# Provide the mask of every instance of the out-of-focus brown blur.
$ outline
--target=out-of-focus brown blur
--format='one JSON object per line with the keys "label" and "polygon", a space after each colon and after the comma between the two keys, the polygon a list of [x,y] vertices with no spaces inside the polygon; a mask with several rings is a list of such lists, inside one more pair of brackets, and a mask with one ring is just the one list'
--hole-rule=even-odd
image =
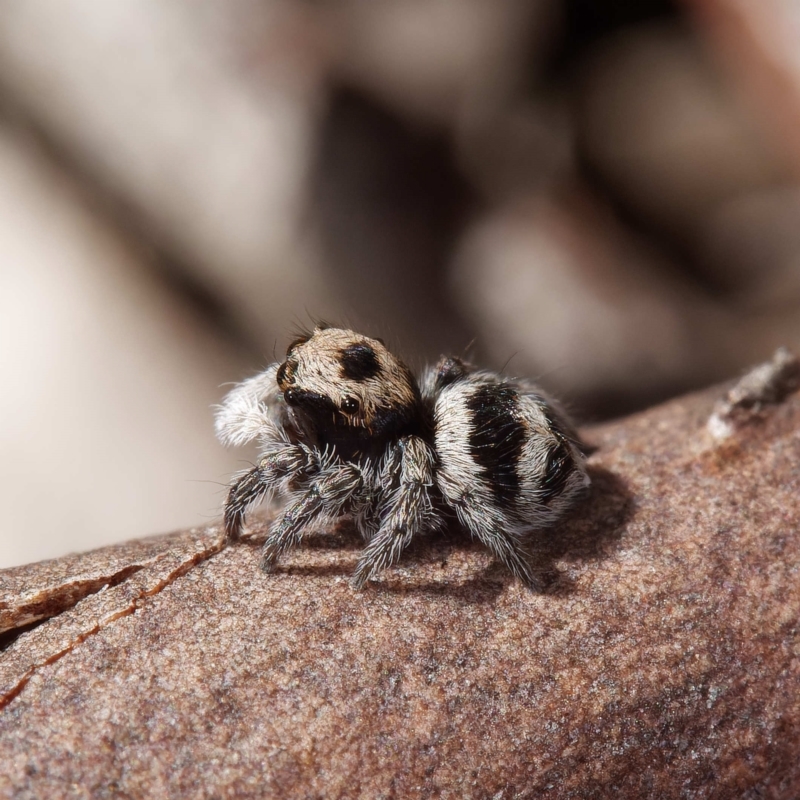
{"label": "out-of-focus brown blur", "polygon": [[0,567],[208,520],[217,515],[228,478],[254,454],[224,451],[213,438],[211,409],[232,382],[262,368],[282,352],[293,331],[320,318],[380,335],[415,367],[448,351],[512,374],[536,377],[586,421],[613,416],[738,373],[782,344],[797,347],[800,331],[800,13],[792,0],[435,0],[202,0],[7,0],[0,13]]}

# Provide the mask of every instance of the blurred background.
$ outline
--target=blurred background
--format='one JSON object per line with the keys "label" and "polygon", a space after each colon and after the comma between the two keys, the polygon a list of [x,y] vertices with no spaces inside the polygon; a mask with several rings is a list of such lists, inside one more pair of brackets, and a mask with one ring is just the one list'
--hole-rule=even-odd
{"label": "blurred background", "polygon": [[8,566],[217,518],[230,474],[246,466],[253,453],[225,451],[212,437],[212,409],[227,387],[279,357],[294,332],[321,319],[380,335],[415,368],[445,352],[538,379],[586,422],[606,419],[739,373],[781,344],[798,348],[800,318],[800,6],[791,0],[201,0],[3,0],[0,8],[0,566]]}

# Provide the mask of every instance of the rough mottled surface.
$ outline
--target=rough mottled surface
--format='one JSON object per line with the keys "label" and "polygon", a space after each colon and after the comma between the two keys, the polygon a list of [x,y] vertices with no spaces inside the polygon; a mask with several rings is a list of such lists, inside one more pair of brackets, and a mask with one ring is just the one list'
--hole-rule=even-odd
{"label": "rough mottled surface", "polygon": [[39,620],[49,618],[73,606],[82,599],[107,587],[114,586],[185,543],[190,544],[195,538],[191,532],[169,536],[151,537],[89,552],[22,566],[0,571],[0,634],[17,629]]}
{"label": "rough mottled surface", "polygon": [[717,388],[589,432],[599,450],[590,458],[593,492],[574,517],[549,535],[540,557],[552,563],[552,583],[544,594],[529,593],[492,564],[484,551],[450,534],[414,548],[403,563],[359,595],[348,584],[359,544],[345,531],[315,536],[268,577],[257,570],[258,548],[247,542],[217,553],[215,527],[170,539],[151,563],[21,635],[0,656],[0,682],[7,702],[0,716],[0,794],[21,797],[441,797],[794,798],[800,794],[800,535],[800,397],[754,404],[722,441],[709,432],[708,419],[725,390]]}

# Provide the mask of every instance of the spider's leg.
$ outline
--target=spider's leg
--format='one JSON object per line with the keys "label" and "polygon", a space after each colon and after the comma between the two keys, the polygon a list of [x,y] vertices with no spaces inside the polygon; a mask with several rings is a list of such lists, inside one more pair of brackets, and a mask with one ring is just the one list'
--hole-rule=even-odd
{"label": "spider's leg", "polygon": [[530,526],[520,527],[500,513],[493,505],[467,495],[455,509],[459,521],[468,532],[476,538],[526,586],[535,590],[541,589],[542,582],[531,564],[531,555],[526,546]]}
{"label": "spider's leg", "polygon": [[352,584],[356,589],[361,589],[367,581],[385,568],[397,562],[403,551],[417,534],[436,526],[438,522],[438,516],[433,506],[431,492],[434,486],[434,456],[429,446],[420,438],[411,436],[401,440],[397,446],[402,454],[398,464],[399,474],[399,484],[378,531],[363,550],[353,577]]}
{"label": "spider's leg", "polygon": [[312,473],[316,468],[316,463],[310,449],[299,445],[287,445],[264,457],[256,467],[244,474],[232,484],[225,503],[224,516],[224,523],[226,538],[229,543],[238,539],[248,508],[273,492],[283,480],[292,475]]}
{"label": "spider's leg", "polygon": [[322,468],[319,473],[294,501],[288,505],[282,514],[273,524],[263,548],[261,565],[263,570],[267,572],[271,571],[278,557],[286,550],[299,544],[306,528],[313,523],[325,519],[334,519],[344,513],[349,504],[356,499],[364,484],[362,471],[357,465],[347,462],[336,461]]}

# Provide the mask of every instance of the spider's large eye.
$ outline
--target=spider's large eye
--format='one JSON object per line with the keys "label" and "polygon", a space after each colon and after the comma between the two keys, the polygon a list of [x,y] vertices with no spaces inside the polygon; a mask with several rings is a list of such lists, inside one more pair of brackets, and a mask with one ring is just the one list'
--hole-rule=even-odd
{"label": "spider's large eye", "polygon": [[349,414],[353,414],[357,413],[360,407],[359,401],[355,398],[352,397],[348,397],[343,400],[342,407],[343,411]]}

